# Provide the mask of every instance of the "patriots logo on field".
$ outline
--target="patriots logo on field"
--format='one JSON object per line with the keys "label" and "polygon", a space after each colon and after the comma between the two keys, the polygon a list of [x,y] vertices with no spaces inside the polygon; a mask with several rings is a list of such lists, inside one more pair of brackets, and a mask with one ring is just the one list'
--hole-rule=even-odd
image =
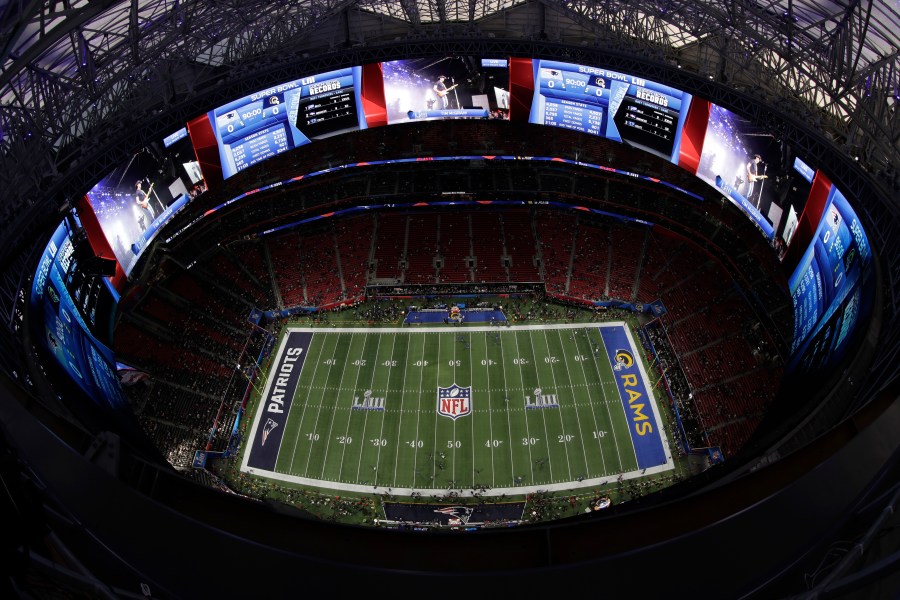
{"label": "patriots logo on field", "polygon": [[268,418],[264,426],[262,433],[261,442],[261,446],[265,445],[268,436],[279,424],[271,418]]}
{"label": "patriots logo on field", "polygon": [[614,370],[619,371],[630,368],[634,365],[634,358],[630,351],[622,349],[618,349],[615,354],[615,361]]}
{"label": "patriots logo on field", "polygon": [[446,507],[434,510],[435,513],[443,514],[448,516],[451,524],[467,524],[471,517],[474,509],[470,507],[456,506]]}
{"label": "patriots logo on field", "polygon": [[462,387],[455,384],[448,387],[439,387],[437,411],[439,415],[448,417],[454,420],[460,417],[465,416],[471,413],[472,393],[471,387]]}

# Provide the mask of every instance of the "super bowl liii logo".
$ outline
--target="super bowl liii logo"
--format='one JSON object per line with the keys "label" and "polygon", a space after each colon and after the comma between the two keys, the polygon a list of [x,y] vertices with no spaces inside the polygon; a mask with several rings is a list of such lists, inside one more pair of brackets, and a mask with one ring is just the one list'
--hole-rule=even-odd
{"label": "super bowl liii logo", "polygon": [[534,396],[525,396],[525,409],[560,408],[556,394],[545,394],[539,387],[534,390]]}
{"label": "super bowl liii logo", "polygon": [[354,397],[353,403],[351,407],[354,410],[370,410],[385,411],[385,397],[375,397],[372,390],[366,390],[361,401],[359,397]]}

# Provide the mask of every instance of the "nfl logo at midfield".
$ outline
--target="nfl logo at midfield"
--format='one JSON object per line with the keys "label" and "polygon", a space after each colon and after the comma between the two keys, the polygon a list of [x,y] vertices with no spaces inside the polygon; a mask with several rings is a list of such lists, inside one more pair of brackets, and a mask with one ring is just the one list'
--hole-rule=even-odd
{"label": "nfl logo at midfield", "polygon": [[439,387],[438,392],[438,400],[437,411],[439,415],[445,416],[455,420],[460,417],[465,416],[471,413],[472,393],[471,387],[461,387],[454,383],[451,387]]}

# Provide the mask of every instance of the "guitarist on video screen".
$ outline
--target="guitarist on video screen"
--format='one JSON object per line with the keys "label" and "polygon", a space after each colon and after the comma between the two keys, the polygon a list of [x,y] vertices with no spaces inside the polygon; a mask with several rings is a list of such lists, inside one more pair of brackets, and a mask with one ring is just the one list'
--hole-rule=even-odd
{"label": "guitarist on video screen", "polygon": [[[134,194],[135,200],[138,205],[142,210],[141,214],[138,221],[142,231],[146,230],[147,225],[155,219],[155,213],[150,201],[150,193],[154,187],[152,183],[146,193],[142,188],[142,180],[137,180],[135,184],[135,190]],[[149,219],[146,219],[147,215],[149,215]]]}
{"label": "guitarist on video screen", "polygon": [[434,84],[433,89],[436,94],[440,99],[443,109],[449,109],[449,101],[448,96],[450,91],[457,87],[458,83],[449,87],[445,84],[446,76],[442,75],[438,77],[437,83]]}
{"label": "guitarist on video screen", "polygon": [[759,154],[754,154],[750,161],[746,165],[747,189],[746,198],[752,202],[759,208],[759,202],[763,181],[768,177],[765,174],[765,165],[761,174],[757,166],[763,161]]}

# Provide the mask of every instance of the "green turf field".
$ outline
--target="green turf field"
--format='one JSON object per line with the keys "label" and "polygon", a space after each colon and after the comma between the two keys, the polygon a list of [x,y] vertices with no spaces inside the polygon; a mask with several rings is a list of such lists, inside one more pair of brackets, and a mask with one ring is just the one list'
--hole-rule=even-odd
{"label": "green turf field", "polygon": [[[640,474],[628,418],[597,323],[517,327],[327,328],[289,330],[313,332],[285,420],[273,472],[247,467],[251,444],[246,444],[242,471],[295,483],[352,491],[391,490],[394,494],[432,493],[436,490],[490,488],[491,494],[580,488]],[[438,389],[454,385],[471,389],[469,412],[454,419],[441,414]],[[657,472],[673,468],[657,407],[653,406],[652,417],[666,449],[667,462],[645,472]],[[263,419],[263,402],[253,414],[252,440]],[[278,374],[269,374],[259,387],[269,391]],[[284,349],[285,337],[281,337],[273,366]],[[633,356],[642,356],[631,340]]]}

